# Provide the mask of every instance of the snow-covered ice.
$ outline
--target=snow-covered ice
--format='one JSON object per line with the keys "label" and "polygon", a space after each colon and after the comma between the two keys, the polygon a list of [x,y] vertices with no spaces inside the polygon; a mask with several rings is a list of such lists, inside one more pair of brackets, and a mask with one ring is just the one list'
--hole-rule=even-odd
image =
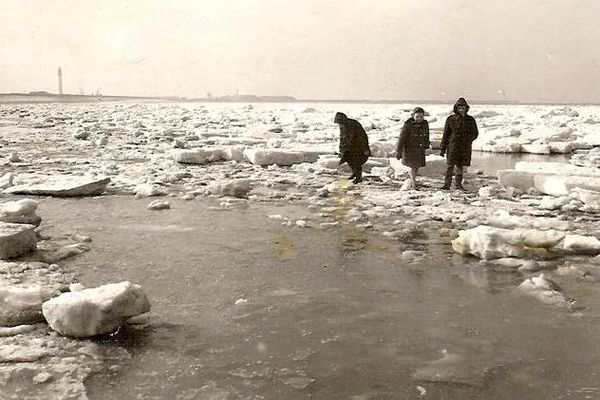
{"label": "snow-covered ice", "polygon": [[43,314],[51,328],[65,336],[82,337],[88,337],[112,332],[121,326],[127,319],[150,311],[150,304],[145,294],[140,286],[126,281],[124,282],[104,285],[99,287],[64,293],[43,303],[42,308]]}
{"label": "snow-covered ice", "polygon": [[522,258],[531,257],[547,257],[551,255],[554,247],[565,237],[565,233],[560,231],[550,230],[545,231],[532,229],[503,229],[485,225],[481,225],[471,229],[459,231],[459,236],[451,242],[455,252],[466,255],[470,254],[486,260],[497,258],[512,257]]}

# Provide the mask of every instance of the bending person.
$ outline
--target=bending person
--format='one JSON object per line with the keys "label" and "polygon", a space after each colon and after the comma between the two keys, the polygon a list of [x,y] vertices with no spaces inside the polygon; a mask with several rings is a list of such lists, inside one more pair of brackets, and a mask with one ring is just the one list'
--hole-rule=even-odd
{"label": "bending person", "polygon": [[474,118],[467,114],[469,110],[469,106],[464,98],[459,98],[453,108],[454,114],[448,117],[445,124],[441,145],[441,156],[447,155],[447,167],[444,184],[442,190],[449,190],[451,186],[453,173],[455,173],[455,185],[456,189],[464,190],[462,185],[463,175],[463,167],[470,166],[472,147],[472,143],[478,136],[478,130],[476,122]]}
{"label": "bending person", "polygon": [[425,151],[430,145],[428,121],[424,120],[425,112],[422,107],[416,107],[413,111],[411,118],[405,121],[398,140],[396,155],[396,159],[402,159],[402,163],[410,168],[410,177],[412,188],[417,189],[416,177],[419,168],[425,166]]}
{"label": "bending person", "polygon": [[370,150],[367,135],[361,124],[358,121],[348,118],[345,114],[337,112],[334,118],[334,122],[338,124],[340,129],[340,140],[339,149],[340,159],[339,164],[348,163],[352,170],[352,174],[348,179],[353,179],[353,183],[356,184],[362,181],[362,166],[368,159],[370,155]]}

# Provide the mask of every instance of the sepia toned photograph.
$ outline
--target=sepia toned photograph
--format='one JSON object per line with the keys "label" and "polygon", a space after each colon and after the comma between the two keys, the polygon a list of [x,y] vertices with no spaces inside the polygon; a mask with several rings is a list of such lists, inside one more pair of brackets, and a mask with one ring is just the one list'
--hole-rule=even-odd
{"label": "sepia toned photograph", "polygon": [[600,400],[600,1],[586,0],[0,0],[0,400]]}

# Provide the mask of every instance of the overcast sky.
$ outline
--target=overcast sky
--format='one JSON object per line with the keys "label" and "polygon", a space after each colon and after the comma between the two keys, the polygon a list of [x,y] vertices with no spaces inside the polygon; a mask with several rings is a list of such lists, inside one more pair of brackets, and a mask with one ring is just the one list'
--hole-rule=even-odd
{"label": "overcast sky", "polygon": [[98,90],[105,94],[204,97],[208,91],[215,95],[233,94],[290,95],[298,98],[341,99],[411,99],[452,100],[463,95],[470,99],[500,100],[504,89],[507,99],[536,102],[600,102],[600,1],[595,0],[69,0],[0,0],[0,92],[57,91],[57,67],[62,66],[65,93],[87,93]]}

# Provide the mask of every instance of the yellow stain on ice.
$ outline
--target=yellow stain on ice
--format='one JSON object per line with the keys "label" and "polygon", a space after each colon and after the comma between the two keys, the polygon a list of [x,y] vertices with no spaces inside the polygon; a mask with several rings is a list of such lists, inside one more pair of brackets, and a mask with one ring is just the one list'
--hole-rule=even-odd
{"label": "yellow stain on ice", "polygon": [[[359,229],[353,224],[342,223],[339,232],[339,246],[343,252],[354,252],[367,249],[379,251],[390,250],[390,243],[388,240],[379,240],[372,235],[369,235],[365,230]],[[355,207],[361,196],[360,193],[355,191],[349,192],[349,189],[357,187],[351,181],[347,180],[340,180],[332,183],[331,197],[335,203],[331,216],[335,220],[340,221],[344,221],[347,217],[348,212]]]}
{"label": "yellow stain on ice", "polygon": [[348,190],[354,186],[349,180],[340,180],[332,183],[333,187],[331,191],[332,193],[332,197],[335,202],[335,210],[332,215],[335,220],[339,220],[344,219],[348,212],[353,206],[356,202],[356,198],[353,194],[348,194]]}
{"label": "yellow stain on ice", "polygon": [[274,251],[276,256],[280,258],[285,258],[296,254],[297,249],[294,241],[291,235],[287,232],[281,229],[274,232],[274,240],[275,246]]}
{"label": "yellow stain on ice", "polygon": [[349,181],[351,180],[339,180],[334,182],[333,181],[333,185],[335,190],[348,189],[352,187],[354,185]]}

